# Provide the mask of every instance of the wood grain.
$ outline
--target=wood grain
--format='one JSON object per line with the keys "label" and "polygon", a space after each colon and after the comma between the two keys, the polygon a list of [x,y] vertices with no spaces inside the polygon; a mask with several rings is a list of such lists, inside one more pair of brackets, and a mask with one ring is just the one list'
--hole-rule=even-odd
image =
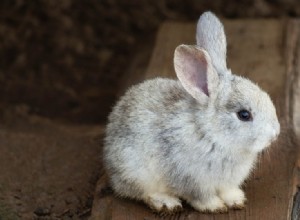
{"label": "wood grain", "polygon": [[290,99],[286,99],[287,105],[290,109],[290,114],[287,118],[287,123],[292,126],[292,131],[295,136],[297,142],[296,146],[298,149],[297,159],[293,171],[293,187],[292,192],[294,200],[290,204],[289,209],[292,209],[291,216],[290,216],[292,220],[300,220],[300,156],[299,144],[300,138],[300,73],[299,75],[300,67],[300,24],[299,20],[293,20],[288,23],[287,30],[286,47],[286,51],[287,69],[286,67],[287,75],[286,87],[287,89],[287,95]]}
{"label": "wood grain", "polygon": [[[276,106],[278,115],[281,125],[281,134],[277,142],[273,144],[270,149],[262,154],[255,170],[250,176],[244,186],[248,200],[246,208],[242,210],[231,210],[225,214],[203,214],[195,211],[187,205],[184,205],[184,212],[176,215],[166,217],[163,219],[201,219],[205,220],[220,219],[292,219],[292,207],[300,207],[292,202],[299,203],[297,195],[299,180],[299,145],[297,140],[300,136],[300,83],[299,79],[300,61],[299,51],[300,39],[299,30],[300,24],[299,20],[224,20],[228,43],[228,65],[234,73],[245,76],[257,83],[270,94]],[[176,46],[180,44],[194,44],[195,24],[165,22],[160,28],[152,57],[142,79],[154,78],[158,76],[175,78],[173,67],[173,53]],[[91,219],[160,219],[160,217],[151,212],[143,203],[124,199],[117,198],[111,193],[101,196],[97,196],[106,186],[105,178],[100,178],[95,196]]]}

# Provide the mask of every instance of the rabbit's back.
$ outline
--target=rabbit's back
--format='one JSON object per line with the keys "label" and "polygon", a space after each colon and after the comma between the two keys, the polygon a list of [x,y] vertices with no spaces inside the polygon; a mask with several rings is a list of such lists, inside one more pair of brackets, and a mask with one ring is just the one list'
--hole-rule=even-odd
{"label": "rabbit's back", "polygon": [[[167,127],[171,124],[181,111],[189,105],[185,104],[193,100],[185,91],[178,81],[169,79],[156,78],[158,79],[149,80],[130,88],[122,98],[117,103],[109,117],[109,121],[106,130],[106,134],[104,150],[104,158],[106,167],[110,174],[112,183],[116,191],[120,193],[127,192],[132,198],[134,194],[138,198],[141,191],[139,191],[139,181],[143,181],[143,187],[148,181],[150,189],[153,182],[157,191],[157,183],[160,182],[163,189],[165,185],[163,178],[161,167],[159,165],[163,156],[161,147],[157,138],[159,133]],[[127,187],[125,190],[121,187]],[[126,194],[121,195],[126,197]]]}
{"label": "rabbit's back", "polygon": [[[124,141],[131,137],[132,141],[140,139],[141,135],[145,135],[149,136],[153,130],[157,130],[157,126],[162,126],[172,114],[176,114],[184,108],[184,103],[191,99],[189,95],[187,94],[178,81],[169,79],[157,78],[134,86],[130,88],[118,102],[109,116],[109,120],[106,132],[106,146],[121,140]],[[113,145],[109,148],[115,148]]]}

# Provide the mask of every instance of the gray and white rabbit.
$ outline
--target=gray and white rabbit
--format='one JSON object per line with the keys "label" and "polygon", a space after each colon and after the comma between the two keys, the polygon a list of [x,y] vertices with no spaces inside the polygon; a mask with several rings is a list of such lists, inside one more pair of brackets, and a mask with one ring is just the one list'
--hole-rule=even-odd
{"label": "gray and white rabbit", "polygon": [[245,195],[240,186],[249,174],[256,160],[258,154],[277,138],[281,129],[277,118],[275,108],[268,94],[262,90],[248,79],[234,75],[226,66],[226,40],[223,26],[215,15],[209,11],[200,16],[197,27],[197,46],[181,45],[176,48],[174,56],[174,64],[176,73],[179,80],[157,78],[145,81],[130,88],[118,102],[110,115],[107,127],[104,150],[104,160],[110,179],[111,186],[117,195],[143,201],[157,212],[164,211],[171,212],[182,208],[181,198],[199,211],[219,212],[231,207],[244,207]]}

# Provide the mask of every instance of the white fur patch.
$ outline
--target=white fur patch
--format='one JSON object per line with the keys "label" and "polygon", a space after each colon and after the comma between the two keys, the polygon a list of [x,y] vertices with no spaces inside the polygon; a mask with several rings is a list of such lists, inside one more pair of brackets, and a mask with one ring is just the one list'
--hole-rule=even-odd
{"label": "white fur patch", "polygon": [[151,207],[157,211],[161,211],[165,208],[170,211],[175,210],[182,207],[181,200],[180,202],[179,198],[165,194],[155,193],[153,194],[148,196],[145,200],[146,203]]}
{"label": "white fur patch", "polygon": [[243,207],[246,199],[245,198],[244,192],[241,189],[237,188],[223,188],[219,193],[220,198],[223,200],[228,207]]}
{"label": "white fur patch", "polygon": [[210,198],[202,201],[198,200],[191,201],[190,204],[197,210],[201,212],[223,212],[227,211],[227,208],[224,203],[219,197],[215,196],[214,196]]}

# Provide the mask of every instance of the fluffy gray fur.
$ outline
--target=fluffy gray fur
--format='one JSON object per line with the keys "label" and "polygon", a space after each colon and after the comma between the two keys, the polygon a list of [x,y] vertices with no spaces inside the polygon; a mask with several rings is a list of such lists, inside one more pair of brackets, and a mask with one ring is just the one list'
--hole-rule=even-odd
{"label": "fluffy gray fur", "polygon": [[[196,210],[215,212],[224,211],[229,207],[240,207],[244,206],[245,196],[240,186],[251,170],[259,152],[268,146],[278,136],[280,128],[273,103],[267,94],[249,80],[232,74],[226,67],[226,40],[222,24],[212,13],[206,12],[200,17],[197,28],[197,46],[180,45],[176,48],[174,56],[174,64],[176,73],[179,80],[156,78],[131,87],[117,103],[109,117],[109,121],[107,126],[104,150],[104,160],[110,179],[112,187],[117,195],[143,201],[156,211],[171,211],[181,208],[181,199],[187,200]],[[237,112],[243,109],[249,110],[254,119],[250,121],[242,121],[238,118]]]}

